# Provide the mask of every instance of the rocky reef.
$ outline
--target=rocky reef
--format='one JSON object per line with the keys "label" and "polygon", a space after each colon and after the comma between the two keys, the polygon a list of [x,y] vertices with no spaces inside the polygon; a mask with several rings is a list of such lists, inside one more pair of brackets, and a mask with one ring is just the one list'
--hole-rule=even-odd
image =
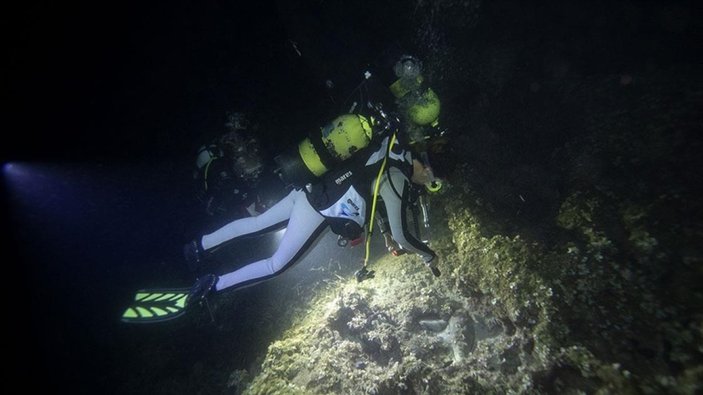
{"label": "rocky reef", "polygon": [[[354,279],[336,281],[319,293],[279,340],[272,343],[262,364],[236,388],[247,393],[351,393],[676,394],[697,394],[703,390],[703,239],[700,191],[700,109],[703,104],[703,79],[690,63],[650,59],[637,62],[640,50],[632,40],[600,37],[578,43],[580,49],[600,56],[586,60],[569,55],[562,36],[551,32],[537,33],[530,28],[555,16],[507,1],[485,6],[470,24],[456,24],[452,12],[433,8],[432,19],[421,19],[419,36],[431,77],[444,103],[442,124],[452,130],[452,144],[460,153],[445,192],[432,196],[432,247],[440,253],[443,276],[435,279],[416,258],[387,256],[372,264],[378,276],[358,284]],[[672,32],[658,25],[657,15],[679,15],[663,4],[637,10],[653,17],[651,28],[684,38],[685,29]],[[581,15],[603,18],[603,23],[626,32],[637,31],[582,5]],[[475,2],[442,2],[449,10],[469,12]],[[623,60],[608,54],[606,48],[627,50],[631,57]],[[626,5],[614,7],[612,15],[634,12]],[[496,29],[505,32],[496,46]],[[473,45],[461,45],[469,35]],[[424,2],[419,7],[439,7]]]}
{"label": "rocky reef", "polygon": [[[418,26],[417,45],[431,84],[442,100],[441,126],[448,129],[456,166],[442,193],[431,195],[432,231],[431,245],[440,255],[442,276],[436,279],[415,256],[386,256],[371,263],[377,277],[359,283],[351,276],[334,278],[285,308],[296,313],[283,333],[267,333],[274,339],[258,362],[231,372],[227,392],[253,394],[404,394],[484,393],[493,394],[695,394],[703,392],[703,206],[700,199],[702,78],[699,67],[692,64],[686,35],[697,32],[685,7],[663,4],[609,4],[605,13],[586,2],[550,7],[511,1],[483,2],[477,1],[418,2],[404,16],[409,25]],[[651,30],[658,40],[633,39]]]}
{"label": "rocky reef", "polygon": [[694,393],[700,386],[703,370],[700,363],[701,315],[686,317],[686,305],[676,305],[658,295],[654,276],[640,263],[650,260],[666,260],[647,225],[648,212],[637,206],[624,206],[620,212],[622,223],[627,224],[627,241],[640,261],[622,261],[617,244],[598,220],[604,203],[597,198],[578,193],[565,198],[556,221],[564,230],[574,231],[573,238],[549,248],[518,236],[489,235],[472,211],[481,209],[480,200],[472,199],[469,191],[456,187],[442,197],[445,223],[438,222],[434,245],[442,255],[443,277],[433,278],[416,257],[386,257],[373,264],[377,277],[358,284],[354,279],[337,281],[316,297],[310,307],[280,339],[271,344],[260,369],[250,381],[237,381],[245,393]]}

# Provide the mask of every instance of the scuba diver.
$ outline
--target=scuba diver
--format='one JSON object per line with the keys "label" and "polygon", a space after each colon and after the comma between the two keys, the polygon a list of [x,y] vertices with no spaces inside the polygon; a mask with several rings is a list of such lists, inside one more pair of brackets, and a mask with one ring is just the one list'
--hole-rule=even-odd
{"label": "scuba diver", "polygon": [[207,215],[229,218],[229,220],[256,215],[264,211],[265,207],[257,188],[261,181],[260,177],[264,168],[259,140],[251,133],[251,126],[245,115],[239,112],[228,112],[225,126],[226,132],[210,143],[200,147],[197,154],[193,176],[195,182],[197,199],[202,204]]}
{"label": "scuba diver", "polygon": [[294,187],[288,195],[260,215],[235,220],[215,231],[197,238],[184,246],[184,257],[194,266],[201,266],[214,251],[228,242],[241,237],[262,233],[287,225],[279,245],[272,256],[248,264],[232,272],[220,275],[208,274],[200,276],[192,287],[179,289],[146,290],[138,292],[133,305],[126,310],[122,317],[125,322],[158,322],[172,319],[185,313],[190,306],[201,304],[211,292],[238,289],[264,281],[280,274],[297,262],[312,245],[320,234],[328,228],[341,237],[350,240],[359,239],[366,232],[366,256],[363,267],[356,273],[357,281],[374,277],[374,270],[367,270],[368,254],[376,205],[381,197],[388,216],[388,222],[393,239],[407,251],[418,255],[434,276],[440,276],[439,258],[435,252],[412,235],[406,228],[405,214],[411,183],[423,185],[431,182],[435,176],[415,158],[404,141],[404,135],[398,132],[399,120],[383,111],[379,105],[373,115],[347,114],[337,117],[319,132],[312,134],[297,145],[275,158],[281,178]]}
{"label": "scuba diver", "polygon": [[[192,269],[200,268],[216,250],[233,240],[286,227],[280,243],[272,256],[245,265],[231,272],[220,275],[204,274],[189,288],[138,291],[132,306],[121,316],[124,322],[158,322],[172,319],[184,314],[189,306],[200,305],[210,293],[247,287],[275,277],[296,263],[314,243],[320,234],[329,227],[342,241],[357,241],[365,236],[366,254],[362,268],[355,273],[358,282],[374,277],[374,270],[368,270],[369,248],[374,223],[371,219],[383,212],[379,223],[387,243],[391,240],[398,250],[417,255],[436,278],[440,276],[439,257],[427,244],[417,239],[407,227],[406,213],[416,184],[425,187],[438,183],[438,169],[428,165],[433,152],[425,151],[419,156],[411,147],[407,125],[398,115],[386,113],[381,104],[368,101],[363,116],[360,112],[341,115],[274,159],[278,166],[277,172],[282,180],[293,188],[287,196],[259,215],[237,219],[212,232],[198,237],[184,246],[184,257]],[[439,111],[439,100],[424,102],[405,108],[421,114],[434,113],[434,122]],[[412,89],[407,89],[403,96],[414,93]]]}
{"label": "scuba diver", "polygon": [[[394,102],[402,124],[400,132],[405,134],[405,140],[416,158],[431,172],[433,167],[428,152],[432,152],[435,160],[444,159],[449,150],[447,144],[447,130],[439,125],[439,117],[441,104],[437,94],[433,91],[423,73],[423,63],[416,57],[404,54],[396,57],[387,64],[391,67],[381,66],[378,73],[381,78],[369,70],[365,70],[363,79],[344,100],[330,98],[333,103],[340,102],[340,107],[336,113],[340,111],[352,113],[359,103],[366,103],[371,96],[377,102]],[[439,193],[442,189],[441,179],[434,179],[428,184],[423,186],[414,183],[410,183],[409,208],[412,214],[415,235],[429,243],[429,194]],[[392,237],[383,204],[376,212],[376,219],[388,251],[396,256],[406,253]],[[335,84],[330,80],[326,80],[327,86],[331,89]],[[388,81],[393,81],[389,86]]]}
{"label": "scuba diver", "polygon": [[[423,65],[421,61],[412,55],[402,55],[392,68],[396,79],[390,86],[390,91],[393,96],[402,124],[401,130],[405,132],[408,144],[415,157],[420,161],[430,174],[431,181],[425,185],[410,184],[409,201],[417,237],[422,236],[419,224],[421,216],[425,231],[429,232],[429,208],[428,193],[436,193],[441,190],[442,184],[440,180],[432,176],[433,166],[429,158],[431,153],[436,161],[443,157],[447,141],[446,130],[439,126],[440,101],[437,95],[431,88],[422,73]],[[389,231],[387,215],[382,207],[377,213],[377,220],[387,248],[390,253],[397,256],[406,252],[393,238]],[[425,240],[430,235],[424,235]]]}
{"label": "scuba diver", "polygon": [[[296,262],[312,244],[320,233],[328,227],[335,233],[345,239],[354,240],[361,237],[375,205],[374,198],[379,196],[383,199],[393,239],[406,249],[420,256],[435,276],[439,276],[437,255],[426,245],[413,237],[404,226],[404,213],[411,182],[423,185],[432,181],[433,175],[411,153],[398,134],[391,132],[390,124],[384,125],[360,114],[345,114],[335,119],[322,130],[321,135],[311,135],[292,151],[277,157],[282,178],[295,187],[288,196],[259,216],[237,220],[186,245],[184,251],[187,260],[200,264],[208,254],[232,239],[278,227],[287,221],[287,228],[276,252],[271,257],[252,263],[232,272],[220,276],[208,275],[201,277],[194,287],[193,296],[203,297],[213,288],[218,291],[230,288],[236,289],[257,283],[279,274]],[[372,274],[364,268],[356,274],[359,279]]]}

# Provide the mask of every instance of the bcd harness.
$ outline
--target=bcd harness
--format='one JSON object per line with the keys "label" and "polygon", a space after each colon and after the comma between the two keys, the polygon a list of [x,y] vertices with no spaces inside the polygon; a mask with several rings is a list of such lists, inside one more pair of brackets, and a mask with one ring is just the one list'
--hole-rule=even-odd
{"label": "bcd harness", "polygon": [[[393,147],[396,142],[396,134],[394,133],[384,141],[388,145],[381,144],[378,150],[368,157],[361,157],[357,159],[368,159],[364,165],[376,163],[381,159],[381,164],[375,176],[371,196],[370,212],[367,217],[366,202],[361,193],[355,189],[354,180],[359,181],[358,174],[351,170],[341,169],[325,175],[326,182],[313,184],[308,190],[308,194],[313,205],[326,218],[333,232],[339,235],[338,245],[345,247],[350,241],[353,246],[359,243],[366,227],[365,254],[362,268],[357,273],[357,278],[361,282],[360,275],[363,279],[372,277],[374,272],[366,270],[369,260],[371,239],[374,228],[374,220],[382,178],[387,171],[388,159],[392,154]],[[334,190],[326,190],[326,188],[338,188],[343,187],[344,193],[333,204],[329,205],[328,196]],[[362,181],[355,184],[362,189],[366,184]],[[352,185],[346,186],[347,181]],[[403,157],[402,153],[399,157]]]}

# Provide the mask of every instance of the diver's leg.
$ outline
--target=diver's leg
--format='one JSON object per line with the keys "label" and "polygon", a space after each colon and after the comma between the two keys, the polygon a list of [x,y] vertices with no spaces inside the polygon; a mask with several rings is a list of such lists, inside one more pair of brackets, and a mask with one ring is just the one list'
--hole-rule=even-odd
{"label": "diver's leg", "polygon": [[258,216],[244,218],[236,220],[209,234],[202,236],[201,243],[203,250],[207,251],[237,237],[253,234],[258,232],[263,233],[275,229],[290,219],[295,200],[299,197],[305,198],[303,191],[293,190],[284,198],[269,209]]}
{"label": "diver's leg", "polygon": [[427,245],[416,239],[408,229],[406,214],[409,189],[409,181],[405,175],[397,168],[391,167],[382,179],[379,192],[385,205],[393,239],[404,249],[419,255],[427,262],[431,261],[435,258],[435,254]]}
{"label": "diver's leg", "polygon": [[319,235],[327,226],[323,216],[316,211],[308,202],[304,192],[292,196],[293,204],[288,225],[278,248],[272,257],[249,264],[233,272],[220,276],[216,286],[217,291],[232,287],[240,288],[252,285],[269,279],[281,273],[294,264],[310,247],[315,241]]}
{"label": "diver's leg", "polygon": [[397,242],[393,239],[390,228],[388,220],[388,215],[386,211],[385,204],[378,204],[383,199],[379,196],[379,201],[376,206],[376,217],[378,225],[378,229],[384,238],[385,244],[388,251],[395,255],[401,254],[400,247]]}

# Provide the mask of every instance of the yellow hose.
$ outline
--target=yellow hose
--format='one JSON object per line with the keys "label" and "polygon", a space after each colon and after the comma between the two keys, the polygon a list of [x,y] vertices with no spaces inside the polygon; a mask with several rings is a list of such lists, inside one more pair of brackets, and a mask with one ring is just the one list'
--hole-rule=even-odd
{"label": "yellow hose", "polygon": [[366,267],[367,265],[370,253],[370,242],[373,230],[375,212],[376,208],[378,193],[380,187],[380,183],[387,160],[390,152],[395,141],[396,136],[394,132],[391,138],[386,155],[385,155],[377,177],[374,189],[370,218],[368,226],[368,233],[366,238],[365,249],[365,255],[364,262],[363,266]]}

